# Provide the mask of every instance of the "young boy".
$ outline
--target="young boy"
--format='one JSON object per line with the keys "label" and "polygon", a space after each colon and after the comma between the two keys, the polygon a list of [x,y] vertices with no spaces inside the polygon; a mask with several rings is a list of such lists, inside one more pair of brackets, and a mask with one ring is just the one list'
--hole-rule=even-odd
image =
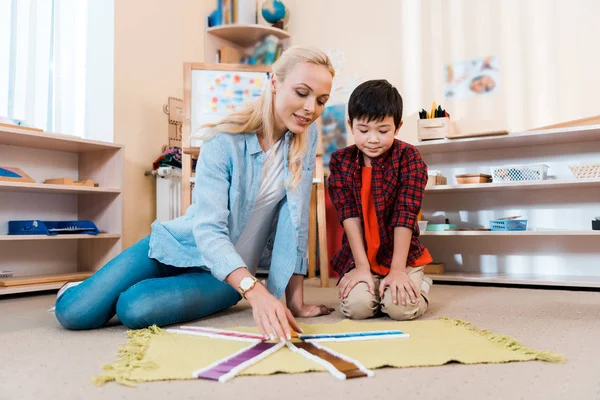
{"label": "young boy", "polygon": [[430,254],[418,240],[419,230],[417,220],[427,180],[427,167],[416,148],[395,138],[402,124],[402,99],[395,87],[385,80],[372,80],[361,84],[353,92],[348,103],[349,125],[356,144],[339,150],[332,154],[330,162],[329,193],[345,231],[341,248],[330,261],[333,269],[340,274],[339,289],[340,306],[343,314],[350,319],[364,319],[376,315],[379,310],[397,320],[408,320],[416,318],[424,313],[428,305],[428,292],[432,282],[423,272],[424,266],[432,261]]}

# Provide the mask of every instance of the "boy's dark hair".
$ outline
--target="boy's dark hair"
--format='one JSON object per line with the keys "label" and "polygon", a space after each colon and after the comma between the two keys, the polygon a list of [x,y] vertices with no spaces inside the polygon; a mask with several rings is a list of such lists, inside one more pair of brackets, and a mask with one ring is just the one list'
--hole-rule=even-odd
{"label": "boy's dark hair", "polygon": [[348,112],[350,123],[352,126],[354,119],[365,119],[369,122],[374,121],[379,122],[389,116],[393,117],[396,130],[399,126],[402,119],[403,105],[402,98],[397,89],[386,80],[383,79],[379,80],[369,80],[359,85],[351,94],[348,105]]}

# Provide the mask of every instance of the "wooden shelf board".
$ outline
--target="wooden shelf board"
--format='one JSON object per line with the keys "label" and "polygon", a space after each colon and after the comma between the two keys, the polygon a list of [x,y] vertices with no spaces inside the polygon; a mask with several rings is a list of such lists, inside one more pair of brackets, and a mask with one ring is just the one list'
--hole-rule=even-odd
{"label": "wooden shelf board", "polygon": [[481,283],[506,284],[519,285],[553,286],[574,287],[587,287],[600,288],[600,277],[580,276],[573,275],[569,276],[546,275],[546,276],[522,274],[507,274],[501,273],[497,274],[475,273],[446,272],[444,275],[428,275],[436,282],[458,282]]}
{"label": "wooden shelf board", "polygon": [[123,147],[116,144],[89,140],[71,136],[52,133],[40,132],[17,128],[13,128],[2,126],[0,129],[0,145],[7,145],[48,150],[81,153],[97,151],[110,150],[116,151]]}
{"label": "wooden shelf board", "polygon": [[92,240],[109,239],[116,240],[121,238],[120,234],[105,234],[92,235],[86,234],[68,234],[51,236],[45,235],[0,235],[0,242],[17,241],[33,241],[56,240]]}
{"label": "wooden shelf board", "polygon": [[421,154],[428,154],[452,152],[523,147],[567,143],[591,141],[596,141],[600,140],[600,125],[589,125],[576,127],[548,129],[515,133],[508,134],[510,135],[481,137],[458,139],[445,139],[419,142],[414,144],[418,149]]}
{"label": "wooden shelf board", "polygon": [[579,231],[573,230],[558,230],[556,231],[425,231],[420,233],[421,236],[600,236],[600,231],[588,230]]}
{"label": "wooden shelf board", "polygon": [[117,194],[121,193],[121,190],[117,188],[93,187],[87,186],[63,185],[55,184],[31,183],[21,182],[0,181],[0,191],[23,192],[39,193],[60,194]]}
{"label": "wooden shelf board", "polygon": [[0,287],[0,296],[5,295],[23,293],[28,293],[42,291],[57,290],[61,288],[67,281],[63,281],[59,282],[42,284],[33,284],[17,286],[5,287]]}
{"label": "wooden shelf board", "polygon": [[206,33],[216,36],[242,47],[249,47],[267,35],[273,35],[277,37],[281,40],[292,37],[289,32],[269,26],[256,24],[256,25],[233,24],[231,25],[222,25],[210,28],[206,30]]}
{"label": "wooden shelf board", "polygon": [[200,147],[186,147],[183,149],[183,153],[186,154],[195,155],[199,155],[200,151]]}
{"label": "wooden shelf board", "polygon": [[600,178],[593,178],[591,179],[554,180],[514,182],[492,183],[467,184],[459,185],[439,185],[427,188],[424,190],[428,193],[470,192],[475,191],[493,191],[516,190],[539,189],[561,189],[578,188],[600,186]]}

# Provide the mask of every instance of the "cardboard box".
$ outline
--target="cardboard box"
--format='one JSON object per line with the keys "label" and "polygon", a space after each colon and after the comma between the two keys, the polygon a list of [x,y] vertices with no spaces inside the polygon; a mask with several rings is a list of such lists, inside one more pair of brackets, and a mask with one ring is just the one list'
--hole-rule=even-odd
{"label": "cardboard box", "polygon": [[428,275],[443,275],[445,272],[445,264],[443,263],[433,263],[426,265],[424,268],[424,273]]}

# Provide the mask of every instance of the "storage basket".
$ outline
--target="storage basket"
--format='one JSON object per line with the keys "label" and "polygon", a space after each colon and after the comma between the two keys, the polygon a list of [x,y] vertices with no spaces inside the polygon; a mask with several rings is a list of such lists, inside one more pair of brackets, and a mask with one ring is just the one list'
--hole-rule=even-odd
{"label": "storage basket", "polygon": [[576,178],[581,179],[600,178],[600,164],[590,164],[588,165],[574,165],[569,167]]}
{"label": "storage basket", "polygon": [[501,182],[528,181],[533,181],[546,180],[547,178],[548,165],[542,164],[536,165],[519,165],[496,167],[492,167],[491,172],[492,178],[494,183]]}
{"label": "storage basket", "polygon": [[527,228],[527,220],[490,220],[490,231],[525,231]]}

